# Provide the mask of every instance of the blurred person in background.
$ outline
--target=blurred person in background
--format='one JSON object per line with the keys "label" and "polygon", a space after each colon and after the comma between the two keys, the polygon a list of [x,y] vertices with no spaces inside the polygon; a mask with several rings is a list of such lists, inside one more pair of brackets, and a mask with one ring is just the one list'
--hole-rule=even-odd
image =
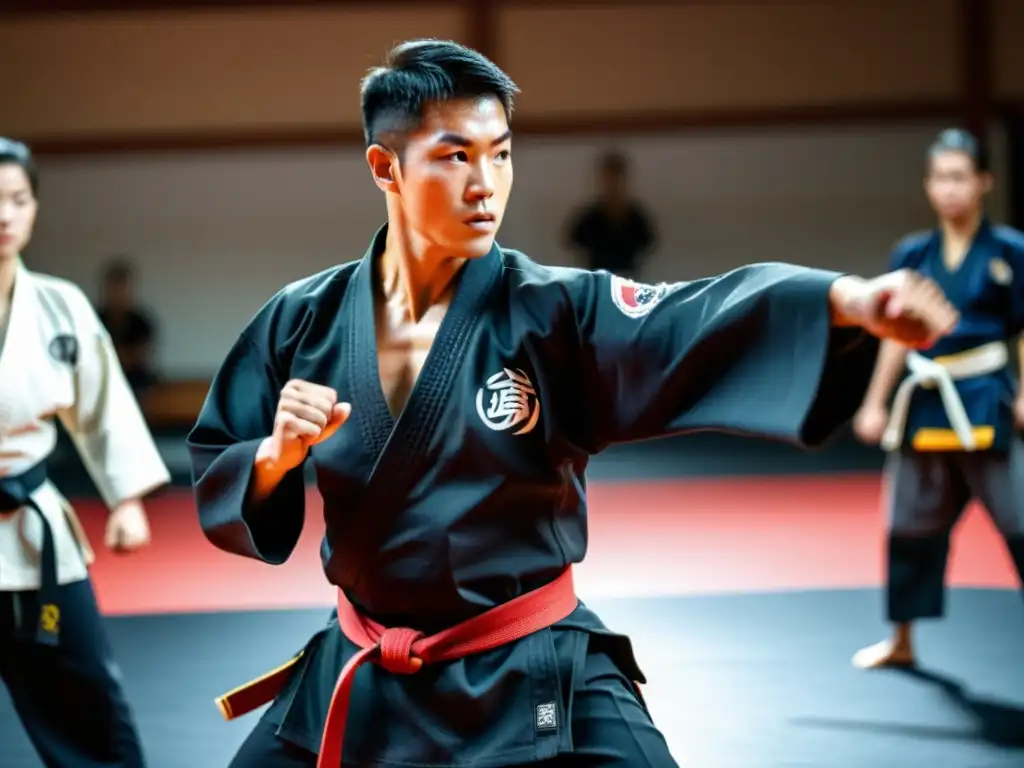
{"label": "blurred person in background", "polygon": [[632,196],[629,184],[629,160],[621,152],[609,152],[601,157],[598,164],[598,194],[596,199],[584,207],[571,218],[568,231],[569,245],[582,254],[586,267],[592,270],[606,270],[622,277],[637,278],[641,272],[643,262],[655,245],[656,237],[652,222],[644,207]]}
{"label": "blurred person in background", "polygon": [[[895,342],[883,342],[870,387],[854,422],[855,433],[866,443],[879,444],[888,452],[885,501],[888,524],[887,618],[893,625],[893,635],[856,653],[852,663],[863,668],[913,664],[917,660],[911,632],[915,621],[942,617],[944,608],[945,576],[951,532],[969,501],[978,498],[1002,534],[1019,575],[1024,582],[1024,450],[1018,430],[1024,425],[1024,398],[1011,363],[1010,345],[1024,329],[1024,233],[992,223],[984,214],[983,202],[993,183],[981,145],[970,132],[953,129],[942,132],[927,150],[925,190],[939,223],[935,229],[903,238],[890,256],[890,269],[911,268],[935,280],[958,309],[961,317],[954,331],[927,351],[910,351]],[[909,373],[898,386],[890,411],[888,399],[905,369]]]}
{"label": "blurred person in background", "polygon": [[85,294],[71,282],[27,270],[20,256],[31,237],[37,210],[38,174],[31,152],[23,143],[0,138],[0,673],[28,735],[48,768],[91,768],[100,766],[143,767],[143,754],[88,574],[93,553],[72,507],[47,476],[47,460],[57,441],[56,418],[64,425],[110,512],[106,528],[106,546],[126,552],[148,544],[150,533],[141,498],[170,479],[119,365],[111,341]]}
{"label": "blurred person in background", "polygon": [[155,323],[145,310],[138,305],[134,294],[135,274],[131,264],[125,259],[118,259],[108,265],[104,271],[98,313],[113,343],[123,370],[132,389],[137,395],[141,395],[157,381],[153,368],[153,349],[155,341]]}

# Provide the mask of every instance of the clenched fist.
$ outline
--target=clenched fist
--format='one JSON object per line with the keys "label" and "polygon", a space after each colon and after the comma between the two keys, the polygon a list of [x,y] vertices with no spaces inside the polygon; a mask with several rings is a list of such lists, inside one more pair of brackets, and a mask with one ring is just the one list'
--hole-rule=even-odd
{"label": "clenched fist", "polygon": [[911,270],[898,270],[870,280],[846,277],[840,278],[833,284],[832,301],[838,324],[859,326],[876,337],[890,340],[911,348],[927,348],[941,337],[951,332],[959,320],[959,314],[935,282]]}
{"label": "clenched fist", "polygon": [[275,418],[272,436],[262,444],[261,453],[278,471],[285,472],[298,466],[304,461],[311,447],[328,439],[345,423],[351,411],[350,404],[337,402],[337,393],[331,388],[299,380],[291,380],[282,389]]}

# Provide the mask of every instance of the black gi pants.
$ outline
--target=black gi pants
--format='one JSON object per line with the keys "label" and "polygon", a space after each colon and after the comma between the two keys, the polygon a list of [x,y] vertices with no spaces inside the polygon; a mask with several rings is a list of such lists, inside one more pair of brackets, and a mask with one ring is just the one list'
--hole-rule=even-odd
{"label": "black gi pants", "polygon": [[887,468],[889,520],[887,604],[888,619],[895,623],[941,617],[944,609],[945,575],[952,530],[972,497],[980,501],[1003,536],[1009,554],[1024,586],[1024,443],[1015,438],[1009,451],[947,452],[917,452],[905,449],[890,456]]}
{"label": "black gi pants", "polygon": [[[602,653],[589,653],[586,661],[584,685],[574,692],[572,733],[575,753],[532,765],[536,768],[678,768],[677,762],[671,757],[664,739],[655,727],[646,709],[641,703],[632,684],[618,669],[609,657]],[[231,762],[230,768],[314,768],[317,756],[279,738],[276,734],[276,726],[262,718]]]}
{"label": "black gi pants", "polygon": [[120,681],[120,672],[113,660],[103,621],[89,579],[59,587],[61,621],[59,645],[55,647],[35,643],[35,618],[39,613],[38,592],[0,592],[0,678],[7,687],[16,710],[34,746],[47,768],[141,768],[145,765],[136,729]]}

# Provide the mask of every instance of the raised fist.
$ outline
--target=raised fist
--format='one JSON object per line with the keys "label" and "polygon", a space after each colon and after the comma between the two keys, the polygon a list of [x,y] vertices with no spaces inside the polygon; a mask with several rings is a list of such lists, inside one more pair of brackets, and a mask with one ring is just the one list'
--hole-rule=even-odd
{"label": "raised fist", "polygon": [[328,439],[345,423],[351,412],[351,404],[337,402],[337,394],[333,389],[300,380],[291,380],[282,389],[275,418],[272,437],[266,442],[267,456],[279,470],[286,471],[298,466],[304,461],[311,447]]}

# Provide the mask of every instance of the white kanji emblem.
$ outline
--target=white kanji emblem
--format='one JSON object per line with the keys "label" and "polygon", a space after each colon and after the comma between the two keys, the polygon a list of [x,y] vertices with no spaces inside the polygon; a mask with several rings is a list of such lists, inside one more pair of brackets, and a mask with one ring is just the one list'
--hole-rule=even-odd
{"label": "white kanji emblem", "polygon": [[534,429],[540,418],[540,405],[536,391],[529,378],[522,370],[505,368],[502,371],[489,377],[484,387],[479,388],[476,399],[476,405],[479,416],[486,426],[495,431],[504,431],[519,427],[513,434],[520,435],[526,434]]}

